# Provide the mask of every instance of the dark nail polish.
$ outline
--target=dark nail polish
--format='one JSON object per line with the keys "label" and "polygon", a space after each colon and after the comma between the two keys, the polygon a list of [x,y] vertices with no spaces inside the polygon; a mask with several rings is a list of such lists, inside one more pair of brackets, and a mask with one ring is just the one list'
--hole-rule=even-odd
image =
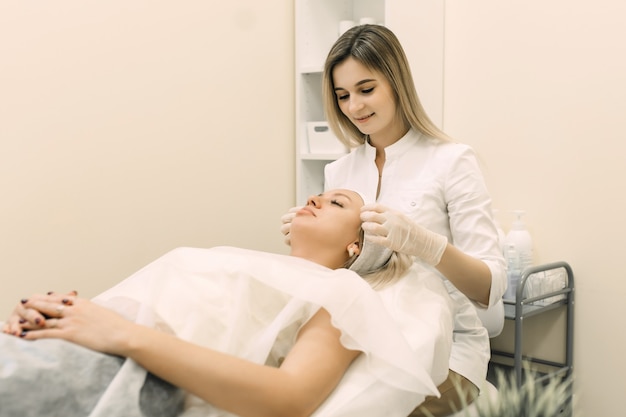
{"label": "dark nail polish", "polygon": [[26,323],[26,319],[22,318],[20,318],[19,321],[20,324],[22,324]]}
{"label": "dark nail polish", "polygon": [[66,304],[70,303],[70,300],[66,298],[65,297],[62,301],[63,304]]}
{"label": "dark nail polish", "polygon": [[35,321],[35,324],[39,325],[41,323],[41,319],[40,318],[36,318],[34,321]]}
{"label": "dark nail polish", "polygon": [[46,293],[48,294],[46,295],[51,295],[55,292],[52,291],[50,291]]}
{"label": "dark nail polish", "polygon": [[26,336],[27,332],[28,331],[22,331],[19,336],[19,337],[23,337],[22,338]]}
{"label": "dark nail polish", "polygon": [[22,299],[19,301],[23,304],[27,303],[28,301],[28,299]]}

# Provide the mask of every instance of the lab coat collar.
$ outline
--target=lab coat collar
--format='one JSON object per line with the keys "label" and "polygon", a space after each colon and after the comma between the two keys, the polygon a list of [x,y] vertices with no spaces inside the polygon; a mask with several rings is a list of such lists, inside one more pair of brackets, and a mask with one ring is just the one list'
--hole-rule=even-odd
{"label": "lab coat collar", "polygon": [[[412,129],[410,129],[404,136],[394,143],[385,148],[385,156],[387,160],[395,158],[404,154],[417,142],[421,139],[422,135],[421,133]],[[373,159],[376,155],[376,148],[370,144],[368,139],[365,143],[366,154]]]}

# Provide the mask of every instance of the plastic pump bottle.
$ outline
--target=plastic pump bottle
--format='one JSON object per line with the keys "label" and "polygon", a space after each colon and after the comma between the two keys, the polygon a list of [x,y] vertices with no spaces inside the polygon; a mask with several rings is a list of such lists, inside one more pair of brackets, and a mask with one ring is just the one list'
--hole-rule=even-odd
{"label": "plastic pump bottle", "polygon": [[504,298],[514,300],[516,296],[516,292],[524,269],[533,265],[533,248],[531,236],[522,219],[525,212],[517,209],[514,213],[517,218],[512,224],[511,228],[505,238],[505,257],[507,262],[508,272],[507,270],[508,286]]}

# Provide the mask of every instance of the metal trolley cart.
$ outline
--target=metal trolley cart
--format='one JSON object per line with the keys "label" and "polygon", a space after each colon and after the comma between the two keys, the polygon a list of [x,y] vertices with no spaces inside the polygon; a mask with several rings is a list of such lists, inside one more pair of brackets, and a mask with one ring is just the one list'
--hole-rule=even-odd
{"label": "metal trolley cart", "polygon": [[[514,346],[513,353],[496,350],[492,350],[492,357],[502,356],[513,359],[513,370],[518,388],[522,386],[524,373],[523,366],[524,362],[545,365],[552,370],[537,377],[536,382],[543,381],[555,376],[570,377],[573,370],[573,336],[574,314],[574,277],[572,269],[566,262],[555,262],[526,268],[523,272],[516,293],[515,300],[504,300],[505,314],[505,319],[514,321]],[[564,306],[566,308],[565,331],[565,350],[564,361],[553,361],[523,355],[524,320]],[[535,287],[540,280],[554,274],[560,274],[562,285],[547,291]]]}

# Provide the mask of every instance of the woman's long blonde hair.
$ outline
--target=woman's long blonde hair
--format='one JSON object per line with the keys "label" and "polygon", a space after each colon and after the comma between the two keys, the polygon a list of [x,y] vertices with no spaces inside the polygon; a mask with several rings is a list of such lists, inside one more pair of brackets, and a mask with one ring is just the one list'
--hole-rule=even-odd
{"label": "woman's long blonde hair", "polygon": [[451,139],[431,121],[420,102],[415,87],[409,64],[401,44],[393,32],[384,26],[367,24],[354,27],[343,34],[335,43],[329,52],[324,67],[322,82],[324,109],[329,125],[339,140],[350,148],[363,144],[367,138],[358,129],[342,112],[338,104],[334,89],[333,74],[335,66],[352,57],[372,71],[382,74],[389,82],[394,92],[399,115],[406,125],[428,136],[446,141]]}

